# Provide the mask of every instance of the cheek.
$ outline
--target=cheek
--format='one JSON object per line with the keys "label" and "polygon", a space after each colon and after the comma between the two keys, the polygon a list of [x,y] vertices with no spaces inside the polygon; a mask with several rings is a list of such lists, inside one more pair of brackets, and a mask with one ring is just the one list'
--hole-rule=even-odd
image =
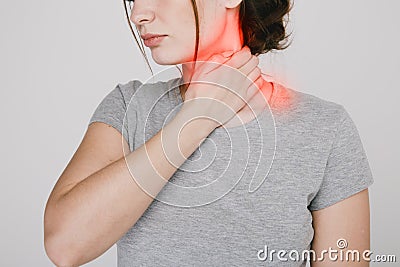
{"label": "cheek", "polygon": [[[192,61],[195,50],[196,34],[196,27],[194,15],[190,2],[190,0],[187,0],[189,5],[180,9],[165,9],[173,12],[164,13],[164,15],[159,17],[169,31],[170,36],[160,47],[152,49],[152,55],[155,62],[162,65],[169,64],[178,64],[182,62]],[[217,17],[224,17],[218,15],[216,11],[207,12],[203,12],[205,7],[199,6],[199,26],[200,34],[198,56],[198,60],[214,49],[219,38],[223,35],[224,29],[224,22]],[[216,10],[214,8],[207,10]]]}
{"label": "cheek", "polygon": [[226,21],[225,16],[226,18],[225,10],[224,6],[222,6],[220,1],[214,0],[208,0],[201,13],[200,22],[200,31],[201,39],[205,45],[209,45],[217,41],[224,34],[224,30]]}
{"label": "cheek", "polygon": [[[195,51],[196,35],[196,26],[194,17],[191,12],[190,14],[184,16],[180,15],[175,16],[173,23],[168,26],[171,30],[171,38],[165,43],[165,47],[171,55],[171,57],[179,58],[183,61],[188,61],[192,60]],[[201,28],[200,31],[200,38],[202,38],[201,33]]]}
{"label": "cheek", "polygon": [[191,39],[184,35],[175,35],[167,38],[160,46],[156,47],[151,50],[153,60],[158,64],[163,65],[174,65],[190,61],[193,59],[195,43],[195,37],[193,37],[193,41],[189,40]]}
{"label": "cheek", "polygon": [[211,50],[211,51],[217,48],[220,40],[221,42],[221,37],[225,35],[225,30],[224,23],[225,22],[220,19],[206,19],[205,21],[201,23],[200,28],[200,36],[199,53],[201,49],[202,50],[206,50],[205,52],[207,52],[207,50]]}

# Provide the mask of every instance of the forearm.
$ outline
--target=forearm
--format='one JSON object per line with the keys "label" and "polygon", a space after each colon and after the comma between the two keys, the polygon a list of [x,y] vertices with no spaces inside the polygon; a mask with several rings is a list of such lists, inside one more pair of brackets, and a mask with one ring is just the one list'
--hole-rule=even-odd
{"label": "forearm", "polygon": [[[60,253],[61,263],[81,265],[99,256],[107,250],[129,230],[143,214],[158,193],[183,162],[194,152],[204,139],[213,129],[212,125],[205,120],[196,120],[184,125],[190,118],[189,113],[182,109],[164,128],[143,145],[131,153],[84,179],[56,201],[49,210],[54,226],[49,232],[55,233],[51,239],[49,247],[56,250],[55,254]],[[143,191],[142,187],[148,192],[150,196]]]}

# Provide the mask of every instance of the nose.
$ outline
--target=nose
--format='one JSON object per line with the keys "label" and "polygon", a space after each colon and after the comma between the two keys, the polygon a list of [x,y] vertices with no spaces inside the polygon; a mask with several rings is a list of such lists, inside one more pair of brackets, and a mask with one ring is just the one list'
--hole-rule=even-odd
{"label": "nose", "polygon": [[149,23],[154,20],[155,14],[151,6],[150,6],[148,1],[144,1],[136,0],[134,3],[131,13],[130,20],[137,26],[143,25],[144,24]]}

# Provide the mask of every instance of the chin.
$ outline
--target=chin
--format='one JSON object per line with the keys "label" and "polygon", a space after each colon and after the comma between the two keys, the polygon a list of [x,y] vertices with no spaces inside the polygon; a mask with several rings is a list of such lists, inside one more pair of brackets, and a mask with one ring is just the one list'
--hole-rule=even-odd
{"label": "chin", "polygon": [[159,64],[160,65],[176,65],[181,63],[182,61],[180,57],[167,52],[168,51],[156,51],[158,52],[152,51],[152,57],[155,63]]}
{"label": "chin", "polygon": [[192,62],[193,58],[194,50],[193,52],[183,53],[177,53],[176,49],[174,49],[173,53],[172,51],[168,51],[165,49],[161,49],[161,47],[157,47],[159,48],[152,49],[151,52],[152,57],[154,62],[160,65],[176,65],[185,63],[190,62]]}

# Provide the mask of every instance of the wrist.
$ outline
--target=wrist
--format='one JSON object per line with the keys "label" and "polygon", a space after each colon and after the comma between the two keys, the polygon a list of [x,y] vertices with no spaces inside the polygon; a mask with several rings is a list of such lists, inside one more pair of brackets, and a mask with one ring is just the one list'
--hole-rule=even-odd
{"label": "wrist", "polygon": [[182,120],[183,125],[182,126],[186,127],[190,127],[193,129],[193,133],[198,135],[199,138],[204,138],[206,137],[217,128],[220,124],[210,118],[200,115],[202,114],[198,111],[202,108],[196,106],[192,104],[187,104],[183,103],[181,110],[178,113]]}

